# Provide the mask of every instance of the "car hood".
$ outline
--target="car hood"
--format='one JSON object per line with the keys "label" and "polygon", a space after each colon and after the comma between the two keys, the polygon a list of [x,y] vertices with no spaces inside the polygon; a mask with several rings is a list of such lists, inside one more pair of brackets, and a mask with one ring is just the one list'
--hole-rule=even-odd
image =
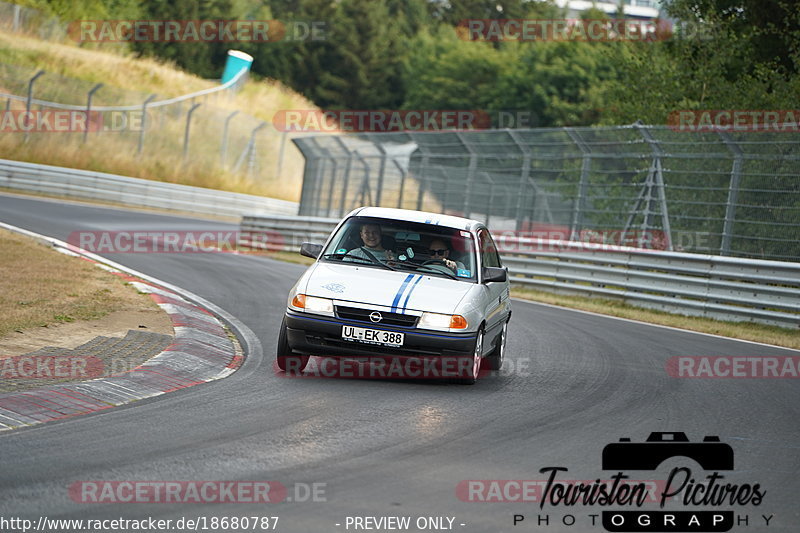
{"label": "car hood", "polygon": [[306,294],[359,304],[384,308],[395,312],[416,311],[427,311],[453,315],[458,304],[474,285],[473,283],[406,271],[393,271],[376,268],[348,265],[342,265],[319,262],[307,278]]}

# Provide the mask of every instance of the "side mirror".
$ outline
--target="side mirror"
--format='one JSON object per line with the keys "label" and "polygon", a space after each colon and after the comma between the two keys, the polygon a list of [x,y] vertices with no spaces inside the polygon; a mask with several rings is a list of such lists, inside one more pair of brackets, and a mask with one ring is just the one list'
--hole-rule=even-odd
{"label": "side mirror", "polygon": [[507,281],[507,272],[504,268],[496,267],[484,267],[482,272],[483,282],[503,282]]}
{"label": "side mirror", "polygon": [[318,259],[323,249],[323,245],[307,242],[302,242],[300,249],[300,254],[307,257],[314,259]]}

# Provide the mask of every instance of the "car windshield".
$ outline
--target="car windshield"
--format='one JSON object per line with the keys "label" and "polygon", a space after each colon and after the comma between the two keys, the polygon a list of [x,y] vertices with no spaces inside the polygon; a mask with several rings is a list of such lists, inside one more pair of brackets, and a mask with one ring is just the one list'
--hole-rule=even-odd
{"label": "car windshield", "polygon": [[370,217],[351,217],[340,227],[321,256],[323,261],[411,272],[470,282],[476,282],[476,256],[472,236],[469,231],[429,224]]}

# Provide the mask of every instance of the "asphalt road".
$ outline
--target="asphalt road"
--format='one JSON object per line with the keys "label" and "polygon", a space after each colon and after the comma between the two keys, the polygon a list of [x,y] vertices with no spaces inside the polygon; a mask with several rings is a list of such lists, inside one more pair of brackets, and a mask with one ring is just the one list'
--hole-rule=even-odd
{"label": "asphalt road", "polygon": [[[670,357],[683,355],[798,356],[799,352],[630,322],[515,300],[508,345],[509,371],[482,379],[474,387],[431,382],[337,379],[284,379],[273,374],[273,356],[286,294],[304,267],[255,256],[190,253],[186,254],[113,254],[108,258],[198,294],[234,315],[256,333],[264,353],[250,353],[241,369],[228,378],[100,413],[0,434],[0,517],[84,519],[279,516],[278,532],[355,531],[347,516],[411,516],[412,527],[418,517],[454,517],[453,530],[468,532],[513,531],[603,531],[588,515],[601,513],[601,507],[549,505],[527,502],[464,502],[455,491],[461,480],[544,480],[541,468],[553,466],[568,468],[558,479],[607,479],[612,473],[601,470],[602,447],[625,436],[640,443],[652,432],[684,432],[694,441],[713,434],[734,448],[736,467],[725,474],[725,483],[758,485],[766,491],[760,505],[721,505],[749,524],[734,525],[734,531],[797,531],[800,527],[800,382],[796,379],[679,379],[668,376],[664,366]],[[295,501],[271,504],[77,503],[70,498],[69,487],[78,481],[135,481],[272,480],[284,484]],[[235,229],[233,224],[0,195],[0,220],[60,239],[83,230],[166,230]],[[633,479],[665,479],[668,465],[655,472],[633,472]],[[303,501],[305,486],[315,483],[325,492],[312,501]],[[696,463],[672,459],[670,463],[688,464],[699,481],[706,475]],[[563,525],[563,515],[575,516],[575,525]],[[526,516],[514,527],[514,514]],[[761,515],[772,516],[767,528]],[[536,522],[547,514],[550,523]]]}

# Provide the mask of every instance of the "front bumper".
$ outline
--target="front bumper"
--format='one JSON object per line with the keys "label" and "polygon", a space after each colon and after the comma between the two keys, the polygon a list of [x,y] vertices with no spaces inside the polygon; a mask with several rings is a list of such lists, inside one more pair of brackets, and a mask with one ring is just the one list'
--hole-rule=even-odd
{"label": "front bumper", "polygon": [[[422,357],[431,356],[461,356],[473,354],[477,334],[473,332],[469,333],[421,332],[413,328],[391,327],[377,327],[373,324],[356,321],[347,321],[334,317],[314,316],[287,310],[285,318],[288,343],[292,350],[301,354],[328,356],[414,356]],[[342,340],[342,329],[345,325],[405,333],[404,345],[399,348],[380,346]]]}

